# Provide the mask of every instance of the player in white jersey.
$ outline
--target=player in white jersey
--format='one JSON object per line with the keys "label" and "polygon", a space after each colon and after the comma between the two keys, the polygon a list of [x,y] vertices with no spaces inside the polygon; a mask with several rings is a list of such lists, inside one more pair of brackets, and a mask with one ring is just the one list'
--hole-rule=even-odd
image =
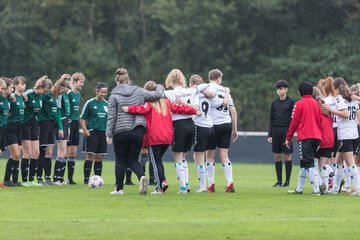
{"label": "player in white jersey", "polygon": [[[225,192],[235,192],[233,183],[232,166],[228,156],[228,151],[230,144],[230,140],[236,141],[238,137],[237,132],[237,113],[230,94],[229,99],[229,104],[226,106],[215,107],[214,104],[210,109],[210,115],[213,121],[215,132],[215,136],[209,140],[209,149],[206,154],[206,162],[209,185],[207,189],[208,192],[215,192],[215,149],[218,148],[219,156],[224,169],[224,173],[227,183]],[[219,98],[224,98],[226,92],[225,88],[221,86],[223,73],[218,69],[214,69],[209,72],[209,82],[210,80],[209,89],[214,90]]]}
{"label": "player in white jersey", "polygon": [[[359,122],[360,124],[360,119],[356,118],[357,124],[359,136],[357,144],[358,144],[355,153],[355,163],[357,167],[359,172],[360,172],[360,129]],[[352,100],[354,100],[358,102],[358,103],[360,107],[360,84],[358,83],[352,86],[351,86],[350,90],[352,94],[351,96]]]}
{"label": "player in white jersey", "polygon": [[360,195],[360,178],[359,173],[356,167],[353,153],[356,147],[356,139],[359,137],[357,129],[356,117],[360,117],[359,105],[356,101],[352,101],[350,95],[351,95],[350,90],[347,85],[343,78],[336,78],[334,81],[334,87],[338,94],[335,100],[336,108],[327,107],[329,110],[337,116],[338,151],[336,157],[337,165],[335,175],[335,182],[330,194],[338,194],[340,188],[340,184],[343,177],[344,173],[342,166],[344,159],[349,169],[350,174],[355,191],[350,195]]}
{"label": "player in white jersey", "polygon": [[[329,188],[331,188],[333,184],[333,178],[335,173],[336,167],[336,160],[335,158],[337,150],[337,134],[336,115],[332,114],[333,123],[334,145],[331,152],[331,158],[327,158],[327,162],[323,162],[323,159],[319,159],[319,163],[320,175],[323,181],[328,184]],[[334,79],[330,76],[320,80],[317,86],[321,92],[322,98],[326,104],[335,109],[335,98],[336,94],[333,83],[334,83]]]}
{"label": "player in white jersey", "polygon": [[[172,149],[174,156],[175,165],[177,176],[179,180],[180,185],[180,189],[179,193],[187,193],[190,189],[189,190],[188,171],[188,165],[186,159],[186,153],[191,150],[194,138],[195,130],[195,126],[191,116],[187,115],[173,114],[172,116],[174,133]],[[193,104],[194,96],[200,91],[202,91],[208,87],[208,85],[204,84],[195,88],[186,88],[186,81],[184,76],[182,72],[178,69],[173,69],[168,75],[166,79],[165,84],[168,89],[170,87],[174,89],[163,92],[168,100],[175,102],[181,100],[182,102],[186,102],[188,104]]]}
{"label": "player in white jersey", "polygon": [[[219,107],[223,105],[227,105],[229,95],[227,94],[224,99],[217,97],[210,99],[204,94],[200,92],[194,96],[198,99],[194,102],[196,102],[198,109],[202,112],[202,116],[193,116],[195,127],[194,152],[194,160],[196,165],[196,169],[198,174],[199,183],[199,187],[196,192],[200,193],[203,192],[207,192],[206,183],[206,170],[204,161],[205,157],[205,151],[208,150],[208,144],[209,140],[215,133],[213,126],[213,121],[210,115],[210,109],[213,104],[215,107]],[[203,79],[198,75],[192,75],[189,80],[190,87],[195,87],[203,83]]]}

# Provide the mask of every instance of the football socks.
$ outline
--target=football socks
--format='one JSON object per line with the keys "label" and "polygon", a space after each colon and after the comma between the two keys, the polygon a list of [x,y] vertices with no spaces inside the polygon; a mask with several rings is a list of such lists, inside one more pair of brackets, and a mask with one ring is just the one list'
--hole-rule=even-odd
{"label": "football socks", "polygon": [[233,181],[232,165],[231,162],[228,162],[223,164],[224,173],[227,184],[228,187]]}
{"label": "football socks", "polygon": [[207,172],[208,182],[209,186],[215,183],[215,163],[213,162],[210,162],[206,163]]}

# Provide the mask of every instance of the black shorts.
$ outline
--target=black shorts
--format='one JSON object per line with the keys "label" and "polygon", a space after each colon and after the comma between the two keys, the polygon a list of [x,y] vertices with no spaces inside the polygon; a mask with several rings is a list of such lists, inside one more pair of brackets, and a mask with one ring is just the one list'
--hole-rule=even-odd
{"label": "black shorts", "polygon": [[62,141],[67,141],[69,136],[69,118],[66,118],[61,120],[63,128],[63,138],[60,138],[58,134],[59,129],[57,128],[55,133],[56,139],[57,142]]}
{"label": "black shorts", "polygon": [[338,152],[342,152],[340,153],[347,152],[353,152],[355,154],[358,147],[358,139],[347,139],[343,140],[338,140]]}
{"label": "black shorts", "polygon": [[40,146],[45,146],[49,144],[54,144],[55,142],[54,140],[55,136],[55,132],[57,128],[56,126],[56,122],[53,120],[46,120],[42,121],[39,121],[38,123],[40,131]]}
{"label": "black shorts", "polygon": [[355,138],[354,147],[354,155],[360,155],[360,127],[358,124],[358,134],[359,136],[356,140]]}
{"label": "black shorts", "polygon": [[27,121],[23,123],[22,135],[22,139],[25,140],[34,141],[38,141],[39,139],[39,128],[38,123],[35,118],[30,121]]}
{"label": "black shorts", "polygon": [[195,132],[195,126],[193,121],[190,117],[189,119],[185,119],[173,121],[173,138],[172,151],[175,152],[186,152],[190,151],[193,144]]}
{"label": "black shorts", "polygon": [[79,140],[80,136],[79,131],[79,121],[75,120],[71,122],[70,123],[69,128],[70,130],[69,139],[67,143],[67,146],[78,146],[79,144]]}
{"label": "black shorts", "polygon": [[292,141],[290,141],[290,148],[286,147],[286,145],[284,144],[286,140],[287,130],[288,132],[288,127],[273,127],[272,132],[272,152],[274,153],[278,153],[291,154],[293,151]]}
{"label": "black shorts", "polygon": [[314,161],[315,155],[320,145],[320,140],[316,139],[304,139],[306,140],[299,141],[299,149],[300,161],[301,161],[314,164]]}
{"label": "black shorts", "polygon": [[322,148],[318,149],[318,150],[315,155],[315,158],[320,159],[320,157],[331,158],[332,148]]}
{"label": "black shorts", "polygon": [[22,123],[11,123],[6,126],[6,127],[4,135],[5,139],[5,142],[6,146],[14,144],[22,145]]}
{"label": "black shorts", "polygon": [[6,150],[5,137],[4,137],[6,126],[2,126],[4,127],[0,127],[0,149],[1,151],[5,151]]}
{"label": "black shorts", "polygon": [[337,128],[333,128],[334,134],[334,145],[332,150],[333,154],[333,157],[337,156],[336,155],[337,150],[338,152],[338,143],[337,132]]}
{"label": "black shorts", "polygon": [[90,130],[90,136],[88,137],[84,137],[83,146],[83,150],[82,148],[83,153],[97,155],[107,155],[107,145],[105,131],[92,130],[91,132]]}
{"label": "black shorts", "polygon": [[217,148],[215,147],[228,149],[230,147],[230,143],[231,137],[232,127],[231,123],[227,123],[219,125],[214,125],[215,134],[209,139],[208,148],[208,149],[212,150],[216,149]]}
{"label": "black shorts", "polygon": [[208,144],[209,140],[215,133],[215,131],[213,127],[210,128],[204,127],[195,126],[195,131],[194,150],[196,152],[206,152],[204,151],[208,150]]}

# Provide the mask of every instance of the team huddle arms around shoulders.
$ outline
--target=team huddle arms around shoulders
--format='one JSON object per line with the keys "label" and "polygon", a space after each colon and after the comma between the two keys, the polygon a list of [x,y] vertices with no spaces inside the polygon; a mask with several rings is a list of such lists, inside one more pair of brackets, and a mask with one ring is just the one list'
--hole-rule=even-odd
{"label": "team huddle arms around shoulders", "polygon": [[[4,173],[4,179],[0,187],[57,185],[78,184],[73,180],[78,147],[80,143],[80,127],[84,135],[82,147],[85,158],[83,168],[84,184],[88,183],[93,168],[94,175],[102,176],[102,161],[107,152],[107,144],[113,144],[115,155],[115,189],[110,194],[124,194],[124,184],[126,168],[135,173],[139,181],[139,194],[148,194],[149,180],[145,174],[145,161],[141,157],[147,151],[155,188],[150,194],[163,194],[168,188],[171,181],[167,179],[163,162],[163,157],[168,148],[172,148],[175,170],[178,179],[179,189],[178,194],[190,193],[188,158],[187,152],[194,149],[193,159],[195,163],[199,181],[199,185],[195,192],[199,193],[215,191],[215,150],[218,150],[225,177],[225,192],[235,192],[231,162],[228,156],[229,144],[237,140],[237,115],[229,89],[222,86],[222,72],[215,68],[208,73],[209,83],[204,83],[202,77],[195,74],[189,78],[189,87],[183,74],[179,69],[171,69],[165,81],[166,91],[163,85],[148,80],[143,88],[136,85],[132,82],[126,69],[118,68],[115,77],[116,87],[112,89],[107,102],[108,86],[105,82],[96,82],[94,98],[88,99],[81,108],[81,90],[85,82],[85,77],[83,73],[63,74],[55,82],[44,75],[36,81],[33,87],[26,90],[26,79],[21,76],[12,78],[0,77],[0,144],[1,156],[3,151],[10,151]],[[55,162],[52,161],[54,144],[58,144]],[[67,169],[67,179],[64,178]],[[21,181],[18,177],[21,172]]]}
{"label": "team huddle arms around shoulders", "polygon": [[[288,187],[291,174],[291,164],[292,142],[295,133],[297,133],[300,163],[300,169],[296,189],[288,190],[288,194],[302,194],[307,177],[309,177],[314,196],[319,196],[325,194],[337,194],[345,192],[353,196],[360,195],[360,155],[359,125],[360,113],[359,109],[360,91],[359,84],[354,85],[349,88],[346,81],[340,77],[334,79],[330,76],[320,80],[316,86],[306,81],[301,83],[298,89],[301,99],[294,104],[286,95],[288,85],[286,80],[280,80],[275,84],[279,98],[274,100],[271,106],[268,142],[272,144],[272,148],[275,158],[275,165],[277,181],[273,187]],[[281,155],[285,155],[286,171],[286,182],[282,184],[282,170]],[[292,112],[290,117],[288,111]]]}

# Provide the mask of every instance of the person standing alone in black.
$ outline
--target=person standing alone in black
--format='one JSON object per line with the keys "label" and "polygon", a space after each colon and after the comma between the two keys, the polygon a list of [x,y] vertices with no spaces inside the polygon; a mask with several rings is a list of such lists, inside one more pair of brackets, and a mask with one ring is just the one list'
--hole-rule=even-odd
{"label": "person standing alone in black", "polygon": [[[270,116],[268,139],[268,143],[272,144],[272,152],[274,153],[275,161],[275,166],[277,178],[277,182],[272,187],[288,187],[291,175],[292,167],[292,142],[290,142],[290,148],[287,148],[284,144],[291,118],[292,112],[295,102],[294,100],[287,96],[288,86],[288,82],[285,80],[278,80],[275,85],[277,92],[278,98],[273,101],[271,105]],[[282,154],[284,154],[285,158],[286,179],[283,185],[282,182]]]}

